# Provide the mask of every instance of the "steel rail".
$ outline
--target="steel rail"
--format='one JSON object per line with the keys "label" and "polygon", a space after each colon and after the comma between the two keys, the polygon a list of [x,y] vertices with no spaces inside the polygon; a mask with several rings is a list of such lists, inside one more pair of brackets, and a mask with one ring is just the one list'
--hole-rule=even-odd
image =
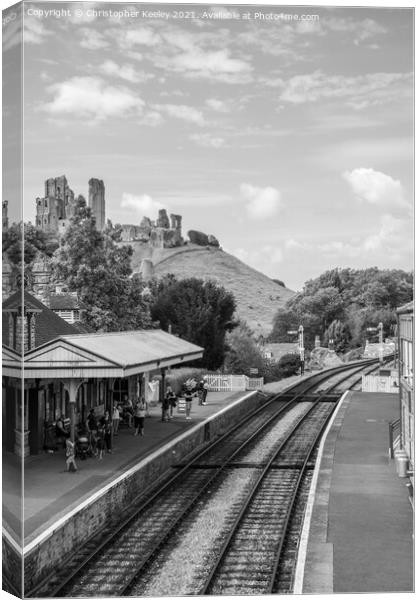
{"label": "steel rail", "polygon": [[[261,484],[266,477],[273,463],[298,430],[327,394],[360,371],[367,369],[365,364],[362,367],[349,375],[347,374],[341,379],[333,384],[324,392],[322,392],[320,396],[297,421],[292,429],[277,449],[273,455],[269,458],[260,475],[249,492],[240,511],[237,516],[223,545],[219,551],[215,562],[212,568],[199,592],[199,595],[206,595],[210,593],[217,573],[228,551],[233,538],[236,533],[245,514],[261,486]],[[299,470],[298,480],[294,483],[294,489],[291,500],[289,503],[286,515],[282,534],[279,543],[279,549],[277,553],[280,555],[284,542],[289,521],[292,513],[292,509],[308,462],[320,434],[318,434],[308,450],[304,461]],[[273,571],[267,593],[271,592],[277,569],[277,560],[273,567]],[[320,429],[323,430],[332,413],[325,416],[325,418]]]}
{"label": "steel rail", "polygon": [[[93,550],[72,570],[54,587],[51,596],[57,596],[86,565],[115,540],[116,536],[129,526],[134,520],[174,484],[182,478],[195,462],[199,460],[216,446],[220,446],[223,441],[268,407],[278,400],[285,394],[295,393],[291,400],[287,401],[268,421],[261,426],[226,459],[223,464],[181,514],[178,513],[176,521],[157,543],[140,566],[138,571],[120,591],[119,596],[123,595],[137,577],[139,572],[170,535],[182,518],[198,500],[231,459],[267,427],[275,419],[312,388],[343,371],[351,370],[359,366],[361,361],[340,366],[316,374],[302,382],[297,383],[286,391],[275,395],[250,415],[245,416],[235,426],[220,437],[207,445],[186,464],[165,482],[162,486],[157,489],[138,506],[138,499],[134,500],[126,509],[126,511],[135,510],[107,534],[107,524],[101,540],[101,532],[97,532],[85,543],[84,547],[98,538],[100,540]],[[31,590],[30,596],[34,597],[41,590],[47,586],[52,578],[51,574]],[[376,362],[375,358],[363,362],[363,368],[368,364]],[[63,565],[60,571],[65,570],[65,566],[69,564],[71,556]]]}

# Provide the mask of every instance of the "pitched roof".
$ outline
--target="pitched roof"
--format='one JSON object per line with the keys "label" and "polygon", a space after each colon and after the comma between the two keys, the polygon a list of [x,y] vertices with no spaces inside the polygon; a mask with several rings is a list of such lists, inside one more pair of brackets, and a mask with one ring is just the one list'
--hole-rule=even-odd
{"label": "pitched roof", "polygon": [[83,307],[75,294],[64,293],[62,294],[51,294],[49,297],[49,301],[51,310],[70,310],[79,309]]}
{"label": "pitched roof", "polygon": [[[24,359],[24,378],[54,378],[125,377],[194,360],[202,357],[204,349],[161,330],[140,330],[119,332],[61,336],[43,345],[27,352]],[[10,365],[11,373],[14,365]]]}
{"label": "pitched roof", "polygon": [[[73,334],[77,334],[80,330],[67,322],[47,307],[35,297],[25,290],[23,299],[25,308],[30,310],[33,309],[41,312],[36,312],[35,319],[35,347],[39,346],[61,335]],[[9,346],[9,323],[8,312],[18,309],[22,304],[22,295],[21,291],[17,291],[4,301],[2,307],[3,311],[2,318],[2,338],[3,344]]]}

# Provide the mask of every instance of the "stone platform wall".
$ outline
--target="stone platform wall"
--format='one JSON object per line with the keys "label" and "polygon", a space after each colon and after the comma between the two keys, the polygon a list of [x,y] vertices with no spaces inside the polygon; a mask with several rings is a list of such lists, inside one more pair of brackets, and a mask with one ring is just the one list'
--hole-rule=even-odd
{"label": "stone platform wall", "polygon": [[[85,503],[68,519],[58,525],[48,538],[43,540],[25,554],[25,587],[26,595],[45,578],[60,567],[66,559],[91,537],[97,533],[103,526],[117,515],[123,515],[125,510],[134,500],[138,502],[145,493],[164,481],[170,473],[172,467],[205,446],[205,445],[230,429],[245,416],[267,402],[267,397],[257,392],[248,392],[240,401],[227,406],[225,410],[217,413],[167,444],[141,461],[139,465],[130,469],[101,493]],[[14,573],[9,573],[11,579]]]}

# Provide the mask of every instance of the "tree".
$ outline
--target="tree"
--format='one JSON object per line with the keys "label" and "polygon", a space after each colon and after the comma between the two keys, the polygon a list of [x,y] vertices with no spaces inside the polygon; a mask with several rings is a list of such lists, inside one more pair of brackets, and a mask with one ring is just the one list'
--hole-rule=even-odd
{"label": "tree", "polygon": [[77,292],[80,300],[87,308],[82,314],[83,321],[96,331],[116,331],[137,329],[151,327],[151,322],[149,304],[143,293],[145,287],[141,280],[131,277],[130,259],[133,249],[129,246],[119,246],[116,242],[118,237],[112,227],[108,226],[105,231],[97,231],[95,221],[83,197],[79,197],[76,204],[74,217],[61,239],[60,245],[53,257],[53,273],[57,280],[66,282],[69,290]]}
{"label": "tree", "polygon": [[298,374],[300,371],[300,356],[297,354],[286,354],[276,363],[270,365],[269,370],[268,377],[270,381],[274,381],[278,380]]}
{"label": "tree", "polygon": [[343,352],[349,347],[351,338],[350,329],[348,325],[339,320],[333,320],[329,326],[324,336],[324,347],[328,347],[331,340],[333,343],[335,352]]}
{"label": "tree", "polygon": [[151,284],[151,313],[152,319],[160,322],[160,327],[167,330],[170,326],[173,334],[178,335],[184,339],[205,348],[201,362],[194,364],[209,369],[218,369],[223,363],[226,349],[225,344],[226,333],[234,328],[233,316],[235,309],[235,301],[233,295],[222,287],[211,281],[205,281],[195,278],[191,278],[179,280],[172,276],[168,276]]}
{"label": "tree", "polygon": [[231,332],[227,334],[226,339],[228,349],[226,353],[224,364],[226,371],[233,374],[244,374],[249,375],[249,368],[257,368],[260,376],[264,374],[266,366],[263,356],[254,338],[251,330],[245,322],[240,321],[238,326]]}
{"label": "tree", "polygon": [[7,257],[12,267],[12,270],[19,283],[23,272],[25,288],[30,279],[33,263],[38,253],[41,253],[50,258],[58,246],[58,242],[52,233],[45,232],[35,227],[30,223],[13,223],[8,229],[3,232],[2,241],[2,247],[3,255]]}
{"label": "tree", "polygon": [[376,267],[362,270],[344,269],[333,269],[322,274],[317,278],[306,282],[302,292],[297,294],[287,302],[286,306],[279,310],[275,318],[270,336],[271,341],[287,341],[287,330],[297,329],[298,325],[303,325],[305,332],[305,347],[311,348],[316,335],[320,335],[326,345],[329,339],[334,339],[336,351],[344,351],[349,348],[364,344],[366,328],[380,322],[384,323],[384,335],[392,334],[396,316],[396,308],[412,300],[413,294],[413,274],[398,270],[380,270]]}

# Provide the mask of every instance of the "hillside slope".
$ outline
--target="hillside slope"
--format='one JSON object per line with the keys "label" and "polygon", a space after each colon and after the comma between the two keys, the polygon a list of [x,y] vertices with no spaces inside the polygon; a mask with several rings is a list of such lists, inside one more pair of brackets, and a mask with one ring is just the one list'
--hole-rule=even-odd
{"label": "hillside slope", "polygon": [[245,320],[255,333],[265,335],[271,331],[273,318],[277,310],[284,305],[294,292],[277,284],[264,274],[250,267],[235,257],[218,248],[197,246],[192,244],[178,248],[164,249],[155,249],[134,243],[131,244],[134,250],[132,261],[133,270],[138,271],[143,258],[150,258],[154,264],[155,275],[159,277],[171,272],[178,278],[195,277],[214,280],[234,294],[237,305],[237,314],[241,319]]}

